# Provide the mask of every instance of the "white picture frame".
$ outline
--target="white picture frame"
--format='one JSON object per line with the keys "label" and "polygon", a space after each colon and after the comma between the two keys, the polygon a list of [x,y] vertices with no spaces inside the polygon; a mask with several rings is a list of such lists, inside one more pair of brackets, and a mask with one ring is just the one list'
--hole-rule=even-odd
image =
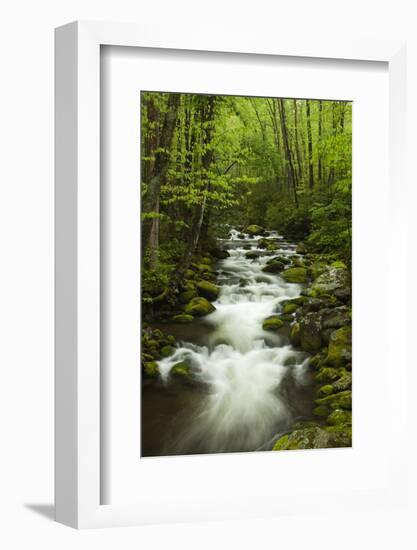
{"label": "white picture frame", "polygon": [[[100,444],[101,417],[100,384],[100,47],[104,45],[236,53],[293,57],[386,62],[389,70],[390,180],[393,202],[392,231],[398,241],[405,233],[403,189],[406,183],[403,171],[405,150],[405,44],[400,42],[380,41],[342,41],[330,44],[325,41],[297,40],[292,43],[273,37],[235,32],[213,33],[211,29],[199,28],[184,34],[175,29],[108,23],[75,22],[56,29],[56,360],[56,521],[78,528],[130,525],[162,521],[161,517],[151,505],[145,509],[133,504],[101,505]],[[186,517],[173,500],[167,499],[162,516],[164,521],[246,517],[308,511],[314,501],[315,510],[325,505],[325,496],[317,503],[317,495],[297,493],[282,502],[261,498],[247,505],[236,496],[236,506],[210,501]],[[397,504],[405,498],[406,485],[404,448],[398,435],[395,456],[390,456],[392,467],[386,489],[363,491],[356,495],[340,494],[344,506],[353,508],[379,505],[390,506]],[[399,361],[396,383],[405,390],[406,361]],[[394,412],[400,426],[406,412],[403,405]],[[404,251],[398,250],[395,259],[396,266],[403,260]]]}

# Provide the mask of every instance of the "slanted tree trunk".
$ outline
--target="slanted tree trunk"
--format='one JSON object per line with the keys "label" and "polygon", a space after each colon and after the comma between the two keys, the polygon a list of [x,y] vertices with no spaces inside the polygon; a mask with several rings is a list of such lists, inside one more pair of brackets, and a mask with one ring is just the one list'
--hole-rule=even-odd
{"label": "slanted tree trunk", "polygon": [[173,278],[171,282],[171,290],[176,291],[179,283],[183,277],[190,264],[199,242],[203,221],[207,205],[207,199],[210,183],[210,176],[209,172],[214,159],[214,153],[211,146],[214,130],[215,106],[216,100],[216,96],[202,96],[200,99],[200,105],[199,116],[202,126],[202,146],[203,154],[201,159],[201,163],[203,178],[201,189],[200,201],[195,209],[190,226],[186,249],[180,266]]}
{"label": "slanted tree trunk", "polygon": [[[155,215],[150,221],[146,220],[142,225],[142,242],[144,247],[150,246],[151,250],[151,257],[155,255],[155,251],[158,246],[159,224],[159,202],[161,186],[165,181],[170,159],[170,150],[175,128],[180,98],[180,94],[170,94],[159,141],[159,146],[155,155],[155,159],[151,178],[149,183],[147,195],[145,198],[143,212]],[[152,243],[150,241],[151,232],[153,234]]]}
{"label": "slanted tree trunk", "polygon": [[310,101],[306,99],[306,106],[307,128],[308,152],[309,177],[309,187],[311,191],[314,187],[314,181],[313,158],[313,148],[312,139],[311,120],[310,105]]}

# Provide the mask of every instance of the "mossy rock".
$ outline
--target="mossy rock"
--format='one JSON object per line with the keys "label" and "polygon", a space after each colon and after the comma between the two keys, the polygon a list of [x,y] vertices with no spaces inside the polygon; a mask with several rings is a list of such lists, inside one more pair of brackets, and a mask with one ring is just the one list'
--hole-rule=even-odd
{"label": "mossy rock", "polygon": [[287,265],[291,263],[291,261],[287,256],[279,255],[281,256],[276,256],[272,258],[267,261],[267,264],[270,264],[275,262],[279,262],[285,265]]}
{"label": "mossy rock", "polygon": [[277,316],[270,316],[263,321],[263,325],[262,326],[263,330],[275,331],[276,330],[280,329],[284,324],[284,322]]}
{"label": "mossy rock", "polygon": [[339,379],[335,381],[332,385],[335,391],[339,392],[352,389],[352,375],[350,372],[346,372],[346,374],[342,375]]}
{"label": "mossy rock", "polygon": [[[327,266],[323,271],[314,281],[312,285],[312,290],[316,291],[320,294],[328,294],[333,293],[336,289],[345,288],[349,286],[349,275],[347,270],[338,268],[332,267]],[[314,266],[312,271],[313,275],[315,271]]]}
{"label": "mossy rock", "polygon": [[148,361],[143,364],[143,369],[146,376],[155,378],[159,375],[158,364],[154,361]]}
{"label": "mossy rock", "polygon": [[326,364],[330,364],[334,366],[342,366],[352,360],[352,332],[350,326],[346,326],[332,332],[330,336],[328,348],[328,353],[326,359]]}
{"label": "mossy rock", "polygon": [[313,409],[313,414],[319,417],[325,418],[329,415],[329,411],[328,407],[324,406],[318,406]]}
{"label": "mossy rock", "polygon": [[213,262],[211,258],[207,257],[203,257],[201,260],[202,265],[203,264],[206,264],[211,266],[211,265]]}
{"label": "mossy rock", "polygon": [[336,409],[329,415],[326,422],[332,425],[340,425],[338,424],[347,425],[351,425],[352,423],[352,415],[351,411],[348,411],[340,409]]}
{"label": "mossy rock", "polygon": [[207,315],[215,311],[216,309],[206,298],[202,297],[193,298],[185,307],[184,310],[185,314],[199,317]]}
{"label": "mossy rock", "polygon": [[175,348],[172,346],[170,345],[166,345],[161,348],[160,352],[163,358],[164,357],[168,357],[171,355],[175,352]]}
{"label": "mossy rock", "polygon": [[277,316],[279,317],[277,318],[281,319],[284,323],[292,323],[294,319],[293,315],[291,314],[281,314]]}
{"label": "mossy rock", "polygon": [[189,269],[188,268],[185,272],[184,277],[186,279],[191,279],[195,278],[196,274],[193,270]]}
{"label": "mossy rock", "polygon": [[278,261],[273,261],[275,262],[267,263],[267,264],[262,270],[263,272],[268,273],[280,273],[285,269],[285,265],[282,263]]}
{"label": "mossy rock", "polygon": [[294,325],[292,325],[289,337],[291,344],[297,347],[300,345],[300,327],[299,323],[294,323]]}
{"label": "mossy rock", "polygon": [[285,281],[290,283],[294,283],[301,284],[307,282],[308,277],[308,273],[306,268],[300,267],[292,267],[285,270],[281,274]]}
{"label": "mossy rock", "polygon": [[164,336],[163,332],[159,329],[155,329],[152,334],[154,338],[159,339],[163,338]]}
{"label": "mossy rock", "polygon": [[291,303],[287,303],[283,306],[282,313],[285,314],[291,314],[295,312],[299,307],[300,306],[295,303],[293,303],[289,302]]}
{"label": "mossy rock", "polygon": [[263,238],[259,240],[257,244],[258,248],[265,249],[267,249],[270,243],[271,242],[267,239]]}
{"label": "mossy rock", "polygon": [[212,249],[211,248],[210,253],[214,258],[219,259],[225,259],[229,257],[230,255],[230,253],[226,250],[216,247]]}
{"label": "mossy rock", "polygon": [[347,267],[345,263],[339,260],[335,261],[331,264],[331,267],[338,269],[347,269]]}
{"label": "mossy rock", "polygon": [[171,368],[170,373],[172,376],[179,377],[189,377],[190,375],[190,368],[187,364],[186,362],[182,361],[177,363]]}
{"label": "mossy rock", "polygon": [[294,431],[291,433],[285,435],[278,440],[272,449],[278,451],[287,450],[309,449],[328,448],[334,448],[350,446],[349,438],[344,434],[336,432],[332,432],[317,426]]}
{"label": "mossy rock", "polygon": [[307,252],[307,246],[302,242],[301,242],[297,244],[296,251],[297,254],[306,254]]}
{"label": "mossy rock", "polygon": [[303,350],[312,353],[318,352],[322,347],[322,335],[321,318],[320,313],[312,312],[305,315],[299,319],[300,331],[300,345]]}
{"label": "mossy rock", "polygon": [[190,323],[192,322],[194,318],[193,315],[187,314],[177,314],[179,315],[175,315],[172,319],[174,322],[184,324]]}
{"label": "mossy rock", "polygon": [[318,391],[317,393],[318,397],[325,397],[334,393],[334,389],[332,385],[328,384],[327,385],[321,386]]}
{"label": "mossy rock", "polygon": [[339,409],[351,410],[352,406],[352,392],[349,390],[337,393],[315,400],[315,404],[319,406],[324,406],[329,409],[329,413],[334,410]]}
{"label": "mossy rock", "polygon": [[245,253],[245,257],[248,259],[257,259],[259,257],[259,253],[251,250]]}
{"label": "mossy rock", "polygon": [[186,304],[194,298],[198,296],[198,294],[196,290],[188,290],[184,292],[183,292],[179,295],[179,299],[181,303]]}
{"label": "mossy rock", "polygon": [[319,372],[315,375],[315,381],[319,383],[330,383],[335,381],[339,378],[339,374],[338,369],[329,367],[322,367],[324,368],[320,368]]}
{"label": "mossy rock", "polygon": [[220,290],[216,285],[206,280],[203,280],[196,283],[198,284],[196,286],[199,295],[205,298],[210,301],[216,300],[219,294]]}
{"label": "mossy rock", "polygon": [[247,226],[245,232],[252,236],[261,235],[265,232],[265,229],[262,227],[258,225],[254,224]]}

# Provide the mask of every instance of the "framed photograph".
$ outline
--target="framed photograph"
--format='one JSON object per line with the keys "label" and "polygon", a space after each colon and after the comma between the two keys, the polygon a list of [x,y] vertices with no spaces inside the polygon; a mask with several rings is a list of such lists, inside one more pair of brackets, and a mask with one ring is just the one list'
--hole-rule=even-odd
{"label": "framed photograph", "polygon": [[[387,41],[292,44],[280,39],[219,32],[218,37],[201,28],[196,34],[119,24],[75,22],[56,29],[56,520],[76,528],[266,516],[326,509],[329,503],[353,510],[402,505],[406,496],[404,437],[405,406],[397,405],[406,388],[405,321],[394,314],[399,285],[405,288],[404,243],[405,45]],[[387,429],[395,436],[396,446],[385,446]]]}

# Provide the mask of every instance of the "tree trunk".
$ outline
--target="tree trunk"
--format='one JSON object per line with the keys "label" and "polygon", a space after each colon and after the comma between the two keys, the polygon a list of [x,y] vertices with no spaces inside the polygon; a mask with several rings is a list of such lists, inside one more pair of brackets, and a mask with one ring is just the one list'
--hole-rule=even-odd
{"label": "tree trunk", "polygon": [[309,187],[311,191],[314,186],[314,182],[313,159],[313,148],[312,139],[311,122],[310,105],[310,101],[306,99],[306,105],[307,127],[308,151],[309,176]]}
{"label": "tree trunk", "polygon": [[321,184],[322,182],[323,177],[322,170],[322,160],[321,156],[322,142],[322,113],[323,107],[321,99],[319,102],[319,107],[318,128],[318,180]]}
{"label": "tree trunk", "polygon": [[288,167],[289,183],[291,187],[293,192],[294,200],[296,206],[298,209],[298,200],[296,186],[296,178],[292,156],[292,153],[289,144],[288,133],[286,119],[286,115],[285,104],[283,99],[278,99],[278,105],[280,114],[281,124],[284,146],[284,150]]}
{"label": "tree trunk", "polygon": [[[175,128],[178,108],[179,107],[180,95],[174,93],[169,95],[167,110],[165,115],[158,147],[154,163],[152,177],[149,183],[147,196],[145,198],[143,211],[146,213],[154,213],[156,216],[149,221],[142,223],[142,242],[144,247],[150,245],[150,236],[152,231],[158,231],[159,225],[158,218],[160,213],[155,211],[159,202],[161,185],[165,181],[170,159],[170,150]],[[151,248],[151,256],[153,251]]]}

